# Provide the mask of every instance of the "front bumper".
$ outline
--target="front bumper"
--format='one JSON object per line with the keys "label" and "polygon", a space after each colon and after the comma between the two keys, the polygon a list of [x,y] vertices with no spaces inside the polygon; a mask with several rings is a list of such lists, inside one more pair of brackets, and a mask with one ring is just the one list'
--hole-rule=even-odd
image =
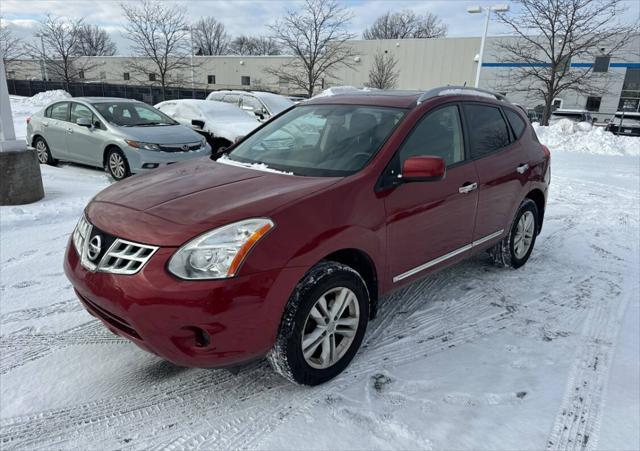
{"label": "front bumper", "polygon": [[199,150],[179,152],[169,152],[157,151],[134,148],[127,146],[122,146],[131,172],[134,173],[141,173],[171,164],[193,158],[203,157],[211,155],[211,147],[207,144]]}
{"label": "front bumper", "polygon": [[[192,367],[220,367],[234,365],[265,355],[274,344],[284,307],[293,289],[304,273],[304,268],[287,268],[267,271],[223,280],[205,281],[186,281],[175,278],[166,271],[166,263],[176,249],[161,247],[140,272],[134,275],[120,275],[86,270],[81,265],[73,244],[69,241],[64,263],[64,270],[85,308],[104,323],[111,331],[132,341],[140,347],[178,365]],[[208,339],[203,340],[203,330]]]}

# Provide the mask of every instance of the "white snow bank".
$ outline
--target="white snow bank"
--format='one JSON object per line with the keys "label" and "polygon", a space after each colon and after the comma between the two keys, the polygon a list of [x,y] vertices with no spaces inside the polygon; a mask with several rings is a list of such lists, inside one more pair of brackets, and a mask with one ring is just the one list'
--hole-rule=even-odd
{"label": "white snow bank", "polygon": [[595,127],[587,123],[576,123],[566,119],[563,119],[549,126],[541,126],[537,123],[532,124],[541,142],[549,148],[551,152],[560,151],[610,155],[623,155],[640,156],[640,138],[636,137],[617,136],[607,131],[602,127]]}
{"label": "white snow bank", "polygon": [[336,87],[331,87],[325,90],[313,97],[314,98],[327,97],[339,95],[344,95],[355,94],[359,93],[364,92],[378,91],[380,89],[365,87],[361,88],[357,88],[353,86],[334,86]]}
{"label": "white snow bank", "polygon": [[69,93],[63,90],[52,90],[39,93],[31,97],[14,96],[10,96],[11,108],[14,122],[14,126],[17,140],[26,137],[26,119],[38,111],[51,102],[72,97]]}

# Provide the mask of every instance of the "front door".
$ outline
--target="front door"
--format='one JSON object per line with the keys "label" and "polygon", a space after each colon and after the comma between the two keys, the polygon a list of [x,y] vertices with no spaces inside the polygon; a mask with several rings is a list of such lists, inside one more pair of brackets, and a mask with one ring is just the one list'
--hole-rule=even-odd
{"label": "front door", "polygon": [[474,163],[466,158],[459,108],[457,104],[448,104],[427,113],[418,123],[402,145],[390,167],[391,172],[397,172],[408,157],[422,155],[442,156],[447,165],[446,176],[440,181],[402,183],[386,196],[388,251],[387,262],[390,277],[395,284],[423,274],[429,269],[458,261],[469,254],[475,219],[477,199],[477,176]]}
{"label": "front door", "polygon": [[[72,103],[70,113],[70,122],[67,129],[67,146],[69,154],[69,158],[76,162],[98,167],[102,167],[102,144],[104,136],[99,122],[93,113],[87,106],[77,103]],[[76,123],[79,118],[85,118],[90,120],[93,125],[89,127],[79,125]]]}

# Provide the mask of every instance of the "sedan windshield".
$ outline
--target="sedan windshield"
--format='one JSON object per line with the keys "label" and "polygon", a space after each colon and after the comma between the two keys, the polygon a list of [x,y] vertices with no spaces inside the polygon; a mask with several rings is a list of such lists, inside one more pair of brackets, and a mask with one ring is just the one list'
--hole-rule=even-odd
{"label": "sedan windshield", "polygon": [[177,122],[156,109],[145,104],[135,102],[100,102],[93,104],[94,108],[102,115],[105,120],[115,125],[128,127],[139,126],[157,126],[176,125]]}
{"label": "sedan windshield", "polygon": [[376,153],[406,112],[405,109],[348,105],[310,105],[298,107],[269,122],[254,134],[236,146],[227,157],[239,163],[266,165],[269,168],[301,175],[316,176],[345,176],[359,171]]}

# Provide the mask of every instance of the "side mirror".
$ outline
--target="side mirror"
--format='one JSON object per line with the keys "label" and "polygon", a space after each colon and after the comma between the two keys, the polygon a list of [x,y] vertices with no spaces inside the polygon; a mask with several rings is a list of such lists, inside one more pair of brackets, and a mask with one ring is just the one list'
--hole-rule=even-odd
{"label": "side mirror", "polygon": [[202,130],[204,127],[204,121],[198,120],[192,120],[191,123],[193,128],[197,130]]}
{"label": "side mirror", "polygon": [[444,160],[442,158],[433,156],[414,156],[406,159],[403,164],[401,178],[405,182],[416,182],[437,181],[442,179],[445,177],[446,167]]}
{"label": "side mirror", "polygon": [[76,124],[84,127],[91,128],[93,125],[91,118],[83,117],[81,117],[76,120]]}

